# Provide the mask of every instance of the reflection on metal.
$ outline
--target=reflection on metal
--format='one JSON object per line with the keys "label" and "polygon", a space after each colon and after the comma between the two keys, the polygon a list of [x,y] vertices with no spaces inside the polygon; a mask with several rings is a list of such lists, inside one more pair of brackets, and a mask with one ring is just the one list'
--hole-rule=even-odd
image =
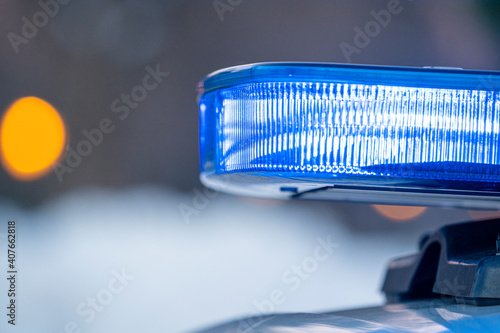
{"label": "reflection on metal", "polygon": [[[244,319],[199,332],[202,333],[214,333],[218,332],[231,333],[255,333],[259,332],[274,333],[302,333],[306,332],[323,333],[354,332],[375,332],[379,333],[410,332],[442,333],[449,332],[497,332],[500,325],[500,306],[478,307],[457,304],[444,299],[432,299],[384,306],[323,314],[287,314],[268,316],[263,315],[255,318]],[[254,325],[249,331],[245,324],[249,322],[258,323],[260,319],[261,325]]]}

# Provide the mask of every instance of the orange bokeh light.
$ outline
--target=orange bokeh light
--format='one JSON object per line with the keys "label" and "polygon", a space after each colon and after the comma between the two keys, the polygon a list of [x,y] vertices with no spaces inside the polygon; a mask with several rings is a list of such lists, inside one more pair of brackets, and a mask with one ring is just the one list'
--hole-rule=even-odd
{"label": "orange bokeh light", "polygon": [[1,160],[4,167],[10,175],[19,180],[33,180],[39,178],[49,172],[53,164],[61,157],[66,141],[66,132],[63,120],[55,108],[44,100],[36,97],[24,97],[12,104],[5,114],[2,121],[0,131]]}
{"label": "orange bokeh light", "polygon": [[470,210],[468,211],[467,211],[470,217],[475,221],[480,221],[489,219],[493,219],[500,218],[500,211],[494,211],[474,210]]}
{"label": "orange bokeh light", "polygon": [[380,205],[372,205],[375,210],[383,216],[389,219],[399,222],[407,221],[416,218],[422,214],[426,211],[427,207],[402,206]]}

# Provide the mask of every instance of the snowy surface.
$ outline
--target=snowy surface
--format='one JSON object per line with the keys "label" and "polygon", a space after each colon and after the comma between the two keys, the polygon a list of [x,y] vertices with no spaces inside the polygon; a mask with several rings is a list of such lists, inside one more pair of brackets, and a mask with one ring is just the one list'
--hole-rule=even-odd
{"label": "snowy surface", "polygon": [[[21,209],[12,203],[1,202],[0,253],[6,253],[6,220],[15,219],[18,224],[18,260],[19,268],[17,310],[17,324],[14,329],[3,320],[0,324],[0,332],[174,332],[194,330],[261,311],[290,312],[330,311],[338,309],[380,304],[384,301],[379,291],[389,258],[415,250],[414,235],[395,237],[388,234],[356,234],[344,228],[337,215],[290,202],[264,202],[220,195],[204,200],[199,197],[179,194],[155,187],[138,187],[119,191],[96,189],[79,190],[32,210]],[[0,282],[0,301],[7,305],[6,280]],[[318,248],[322,243],[319,239],[337,244],[331,253]],[[121,284],[114,276],[124,271],[128,278]],[[90,297],[101,301],[95,310],[88,304]],[[189,207],[189,220],[183,217],[180,207]],[[6,255],[2,255],[1,269],[6,272]],[[299,275],[292,272],[293,266],[304,267]]]}

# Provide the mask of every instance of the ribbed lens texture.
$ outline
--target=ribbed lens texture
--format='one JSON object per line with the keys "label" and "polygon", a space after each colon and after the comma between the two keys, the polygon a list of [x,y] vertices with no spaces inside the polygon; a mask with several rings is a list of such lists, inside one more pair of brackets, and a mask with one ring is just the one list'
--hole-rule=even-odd
{"label": "ribbed lens texture", "polygon": [[265,171],[305,173],[322,177],[333,177],[355,175],[370,175],[448,180],[497,181],[500,177],[500,151],[499,147],[500,117],[500,93],[488,91],[439,89],[334,83],[267,82],[239,85],[220,91],[214,100],[216,104],[216,168],[221,172],[244,171]]}

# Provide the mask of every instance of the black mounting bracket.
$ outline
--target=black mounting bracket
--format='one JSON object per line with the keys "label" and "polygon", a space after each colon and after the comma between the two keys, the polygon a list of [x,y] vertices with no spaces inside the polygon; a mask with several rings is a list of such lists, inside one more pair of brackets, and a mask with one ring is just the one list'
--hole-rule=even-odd
{"label": "black mounting bracket", "polygon": [[389,265],[385,281],[382,289],[389,303],[426,298],[447,297],[454,297],[457,302],[480,306],[500,304],[500,219],[464,223],[445,226],[430,234],[424,235],[420,242],[420,253],[393,260]]}

